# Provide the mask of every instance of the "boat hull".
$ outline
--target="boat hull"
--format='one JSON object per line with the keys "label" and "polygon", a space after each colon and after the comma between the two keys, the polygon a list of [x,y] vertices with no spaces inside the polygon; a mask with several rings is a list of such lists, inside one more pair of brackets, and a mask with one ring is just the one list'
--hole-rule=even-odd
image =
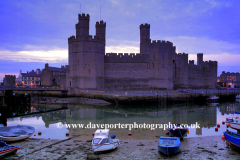
{"label": "boat hull", "polygon": [[240,129],[240,123],[236,123],[232,122],[230,124],[230,128],[237,130],[239,133]]}
{"label": "boat hull", "polygon": [[167,129],[171,136],[175,137],[179,137],[182,138],[186,136],[188,131],[188,129],[184,128],[178,128],[174,129],[170,128],[172,129]]}
{"label": "boat hull", "polygon": [[160,152],[166,155],[172,154],[176,154],[176,153],[180,152],[180,146],[169,147],[167,146],[158,146],[158,148],[159,152]]}
{"label": "boat hull", "polygon": [[116,149],[118,147],[118,143],[110,143],[108,144],[94,145],[92,145],[92,148],[94,152],[107,151]]}
{"label": "boat hull", "polygon": [[159,137],[159,142],[157,143],[158,149],[158,151],[166,155],[175,154],[179,152],[180,152],[180,148],[181,144],[179,137]]}
{"label": "boat hull", "polygon": [[209,99],[211,98],[207,99],[207,102],[210,103],[217,103],[218,101],[218,99]]}
{"label": "boat hull", "polygon": [[0,138],[2,141],[9,142],[19,141],[29,138],[32,134],[28,135],[24,135],[16,137],[5,137],[0,135]]}
{"label": "boat hull", "polygon": [[21,125],[19,125],[17,126],[1,127],[0,128],[0,139],[6,142],[11,142],[23,140],[30,137],[35,131],[34,127]]}
{"label": "boat hull", "polygon": [[235,132],[226,131],[228,132],[223,132],[226,140],[228,142],[236,147],[240,148],[240,134],[234,133]]}
{"label": "boat hull", "polygon": [[17,147],[15,148],[3,151],[0,151],[0,157],[6,156],[7,155],[12,154],[16,152],[17,152],[18,149],[20,149],[20,147]]}

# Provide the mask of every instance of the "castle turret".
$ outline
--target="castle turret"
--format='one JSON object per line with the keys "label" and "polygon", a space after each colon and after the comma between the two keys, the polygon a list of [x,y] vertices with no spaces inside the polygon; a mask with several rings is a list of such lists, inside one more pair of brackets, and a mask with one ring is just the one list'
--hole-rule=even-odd
{"label": "castle turret", "polygon": [[101,41],[102,39],[105,45],[105,41],[106,29],[106,22],[100,21],[100,23],[98,22],[97,21],[95,26],[96,28],[96,37],[100,39]]}
{"label": "castle turret", "polygon": [[84,12],[81,16],[81,14],[78,15],[78,19],[79,21],[76,25],[76,35],[77,39],[79,37],[84,37],[89,36],[89,22],[90,18],[89,14],[85,15]]}
{"label": "castle turret", "polygon": [[201,65],[203,61],[203,53],[198,53],[197,56],[197,65]]}
{"label": "castle turret", "polygon": [[66,87],[76,88],[87,89],[85,88],[93,89],[97,89],[104,88],[104,65],[105,45],[105,41],[106,23],[102,21],[96,23],[96,36],[89,35],[89,27],[90,15],[80,14],[78,16],[79,21],[76,25],[76,38],[72,35],[69,39],[68,37],[69,52],[68,56],[69,62],[66,75]]}
{"label": "castle turret", "polygon": [[144,23],[146,24],[141,24],[140,27],[140,54],[146,54],[148,53],[149,43],[151,43],[150,36],[150,24]]}

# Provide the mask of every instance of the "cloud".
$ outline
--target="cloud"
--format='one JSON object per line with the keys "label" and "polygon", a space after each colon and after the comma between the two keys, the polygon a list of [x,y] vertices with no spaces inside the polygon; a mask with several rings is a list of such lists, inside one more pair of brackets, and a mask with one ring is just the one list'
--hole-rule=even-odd
{"label": "cloud", "polygon": [[1,50],[0,53],[1,56],[0,59],[5,60],[11,60],[17,62],[40,62],[57,63],[55,62],[62,63],[66,63],[68,60],[68,50],[62,49],[57,49],[53,50],[31,50],[17,51]]}
{"label": "cloud", "polygon": [[124,45],[121,45],[117,46],[110,46],[106,47],[106,53],[139,53],[139,47],[130,46]]}
{"label": "cloud", "polygon": [[123,40],[108,39],[107,42],[108,45],[106,47],[106,53],[112,53],[110,52],[115,53],[140,53],[140,43],[137,41],[131,41],[127,40],[121,41]]}
{"label": "cloud", "polygon": [[226,52],[232,51],[231,55],[232,54],[237,54],[239,49],[240,49],[240,46],[236,44],[223,41],[219,41],[203,37],[195,37],[183,36],[179,36],[177,37],[165,37],[166,40],[173,42],[173,45],[176,46],[176,50],[180,53],[183,52],[191,54],[199,53],[203,53],[207,55],[211,54],[212,55],[217,55],[222,54]]}

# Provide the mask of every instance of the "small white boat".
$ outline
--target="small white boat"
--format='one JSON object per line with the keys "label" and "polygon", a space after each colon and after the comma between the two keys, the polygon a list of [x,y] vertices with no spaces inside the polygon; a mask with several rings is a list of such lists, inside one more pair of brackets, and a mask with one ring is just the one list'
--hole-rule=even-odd
{"label": "small white boat", "polygon": [[0,139],[3,141],[7,142],[11,142],[16,141],[23,140],[30,137],[35,131],[34,127],[22,125],[17,125],[17,126],[1,127],[0,128]]}
{"label": "small white boat", "polygon": [[118,139],[115,139],[116,136],[115,135],[109,136],[109,129],[99,129],[94,133],[94,137],[92,141],[92,148],[94,152],[105,151],[109,150],[113,150],[113,149],[117,148],[120,143]]}
{"label": "small white boat", "polygon": [[214,102],[218,102],[219,97],[218,97],[214,95],[210,96],[208,99],[207,97],[207,102],[213,103]]}
{"label": "small white boat", "polygon": [[[236,118],[226,118],[226,120],[227,126],[238,131],[239,133],[240,131],[240,120],[238,116],[234,117]],[[240,112],[235,112],[236,114],[240,114]]]}
{"label": "small white boat", "polygon": [[240,99],[240,95],[238,95],[240,94],[236,95],[235,99],[236,97],[236,99]]}

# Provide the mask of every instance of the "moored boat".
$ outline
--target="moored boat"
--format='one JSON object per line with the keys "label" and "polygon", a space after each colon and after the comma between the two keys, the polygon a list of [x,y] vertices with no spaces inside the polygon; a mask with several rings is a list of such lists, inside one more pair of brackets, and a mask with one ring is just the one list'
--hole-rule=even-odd
{"label": "moored boat", "polygon": [[218,102],[219,97],[218,97],[214,95],[210,96],[208,99],[207,97],[207,102],[213,103],[214,102]]}
{"label": "moored boat", "polygon": [[181,143],[178,137],[159,137],[159,142],[157,143],[159,152],[160,152],[166,155],[173,154],[180,152],[180,149]]}
{"label": "moored boat", "polygon": [[35,131],[34,127],[22,125],[17,125],[17,126],[1,127],[0,128],[0,139],[6,142],[11,142],[16,141],[23,140],[30,137]]}
{"label": "moored boat", "polygon": [[236,131],[240,133],[240,119],[234,119],[233,121],[228,123],[227,126],[233,129],[238,130]]}
{"label": "moored boat", "polygon": [[173,125],[167,129],[171,136],[175,137],[179,137],[182,138],[186,136],[189,130],[189,129],[184,127],[184,124],[175,124],[177,125]]}
{"label": "moored boat", "polygon": [[240,99],[240,95],[238,95],[240,94],[236,95],[235,99],[236,97],[236,99]]}
{"label": "moored boat", "polygon": [[115,135],[109,136],[109,129],[99,129],[94,133],[94,137],[92,141],[92,148],[94,152],[105,151],[109,150],[113,150],[113,149],[117,148],[120,143],[118,139],[114,139],[117,137]]}
{"label": "moored boat", "polygon": [[233,145],[231,146],[240,148],[240,134],[226,130],[228,131],[224,132],[223,132],[225,137],[225,141],[226,140],[229,145],[230,143],[230,146]]}
{"label": "moored boat", "polygon": [[17,151],[20,147],[19,146],[9,145],[4,142],[1,140],[0,141],[0,155],[1,159],[3,156],[17,152]]}

